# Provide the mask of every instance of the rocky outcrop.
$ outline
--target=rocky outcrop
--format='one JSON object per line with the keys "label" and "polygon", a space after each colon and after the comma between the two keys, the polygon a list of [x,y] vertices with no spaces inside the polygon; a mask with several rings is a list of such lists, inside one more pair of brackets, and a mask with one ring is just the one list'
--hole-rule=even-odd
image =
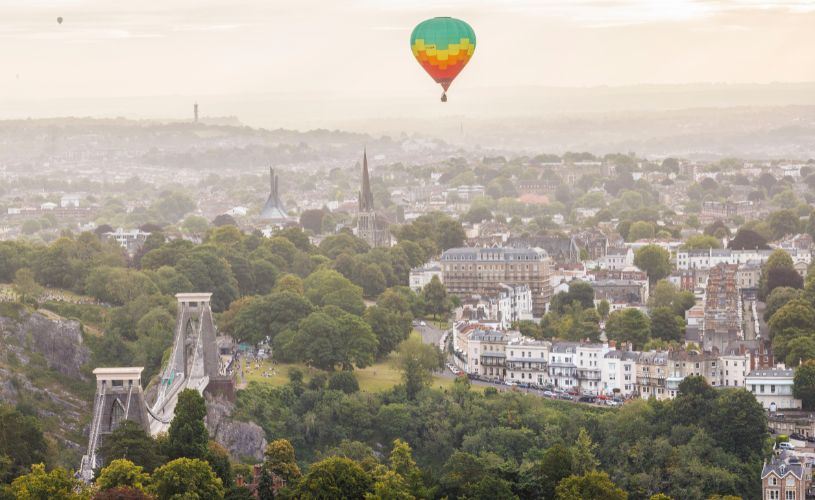
{"label": "rocky outcrop", "polygon": [[83,342],[80,323],[74,320],[60,319],[52,319],[38,312],[35,312],[18,318],[0,317],[0,341],[5,347],[0,350],[0,354],[7,356],[12,353],[19,358],[27,359],[30,353],[39,354],[44,358],[48,368],[68,377],[82,378],[81,367],[89,361],[91,352]]}
{"label": "rocky outcrop", "polygon": [[231,419],[231,414],[234,407],[232,403],[222,398],[207,397],[207,416],[206,423],[211,437],[226,448],[229,452],[233,459],[244,461],[252,460],[259,462],[263,460],[263,452],[267,444],[263,429],[255,423],[235,421]]}
{"label": "rocky outcrop", "polygon": [[82,366],[89,361],[91,353],[83,341],[81,328],[79,322],[62,318],[48,313],[29,313],[23,306],[6,304],[5,315],[0,314],[0,403],[22,405],[42,419],[44,431],[56,440],[60,449],[68,451],[64,456],[66,466],[78,461],[83,447],[83,431],[91,411],[89,396],[84,390],[77,390],[86,384],[90,387],[90,382],[82,372]]}

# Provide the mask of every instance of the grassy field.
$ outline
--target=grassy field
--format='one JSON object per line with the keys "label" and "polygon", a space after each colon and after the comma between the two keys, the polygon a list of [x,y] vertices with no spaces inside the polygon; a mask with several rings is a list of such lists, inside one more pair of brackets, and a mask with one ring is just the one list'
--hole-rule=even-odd
{"label": "grassy field", "polygon": [[[389,389],[401,382],[401,374],[395,365],[393,353],[388,359],[364,369],[358,369],[354,371],[360,385],[361,391],[376,392]],[[288,383],[288,373],[291,368],[299,368],[304,374],[304,379],[306,383],[315,375],[319,373],[326,373],[321,370],[296,363],[292,364],[280,364],[272,365],[269,360],[259,363],[257,369],[253,362],[246,373],[246,382],[252,381],[274,385],[282,385]],[[438,376],[434,376],[433,383],[433,388],[450,388],[453,384],[453,379]],[[476,390],[482,390],[482,387],[472,386]]]}

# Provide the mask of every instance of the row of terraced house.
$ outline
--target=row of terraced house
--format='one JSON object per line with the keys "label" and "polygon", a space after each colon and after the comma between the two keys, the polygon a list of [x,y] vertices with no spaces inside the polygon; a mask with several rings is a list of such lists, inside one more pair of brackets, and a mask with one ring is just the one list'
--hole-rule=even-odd
{"label": "row of terraced house", "polygon": [[[711,386],[744,388],[751,390],[749,382],[751,375],[758,375],[761,362],[757,354],[742,346],[726,352],[713,351],[709,352],[687,351],[682,349],[669,351],[636,351],[611,343],[569,342],[536,340],[525,337],[516,331],[498,331],[477,323],[461,322],[454,325],[453,340],[456,361],[461,370],[484,379],[558,388],[583,394],[669,399],[677,395],[680,383],[687,375],[703,376]],[[781,401],[787,396],[785,385],[779,382],[776,405],[780,408],[789,404]],[[761,399],[759,391],[766,388],[762,385],[756,388],[757,397]]]}

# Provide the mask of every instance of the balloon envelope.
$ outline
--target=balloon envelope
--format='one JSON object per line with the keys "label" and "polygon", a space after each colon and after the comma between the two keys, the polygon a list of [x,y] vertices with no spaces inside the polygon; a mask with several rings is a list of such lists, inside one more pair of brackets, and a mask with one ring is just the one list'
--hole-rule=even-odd
{"label": "balloon envelope", "polygon": [[474,52],[476,44],[476,39],[474,31],[466,22],[450,17],[438,17],[426,20],[416,26],[411,35],[411,48],[415,57],[429,75],[446,90],[464,67],[468,63]]}
{"label": "balloon envelope", "polygon": [[63,19],[62,17],[58,17],[57,20],[57,21],[60,25],[61,23],[62,25]]}

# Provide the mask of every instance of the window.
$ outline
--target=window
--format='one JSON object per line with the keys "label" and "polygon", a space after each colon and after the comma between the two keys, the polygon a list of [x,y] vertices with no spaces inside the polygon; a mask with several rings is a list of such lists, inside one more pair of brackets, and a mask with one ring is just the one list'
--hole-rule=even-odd
{"label": "window", "polygon": [[796,496],[794,491],[787,490],[785,493],[785,500],[795,500]]}
{"label": "window", "polygon": [[777,479],[774,475],[773,477],[770,477],[768,481],[771,486],[776,486],[778,483]]}

